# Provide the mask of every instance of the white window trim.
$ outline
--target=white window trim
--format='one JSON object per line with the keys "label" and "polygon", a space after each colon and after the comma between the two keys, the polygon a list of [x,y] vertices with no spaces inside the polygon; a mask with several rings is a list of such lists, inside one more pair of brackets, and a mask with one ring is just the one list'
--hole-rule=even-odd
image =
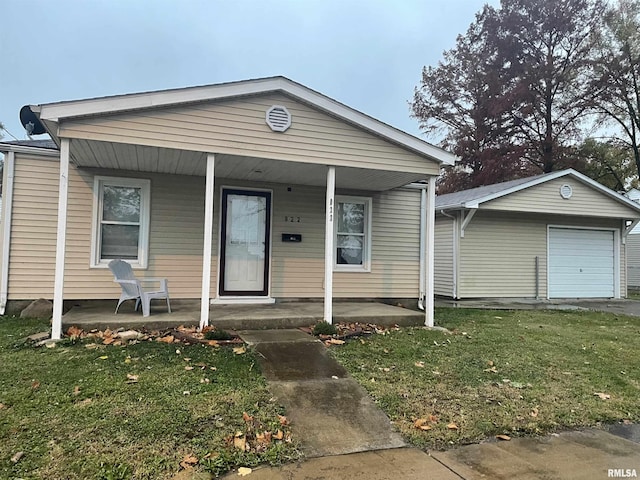
{"label": "white window trim", "polygon": [[346,265],[337,263],[337,256],[335,253],[338,244],[337,240],[338,234],[337,230],[338,226],[338,221],[334,221],[334,272],[355,272],[359,273],[366,272],[371,272],[371,254],[372,232],[371,228],[372,220],[372,198],[368,197],[337,195],[335,197],[336,213],[338,212],[338,203],[363,203],[365,206],[365,223],[364,228],[365,236],[363,255],[363,265]]}
{"label": "white window trim", "polygon": [[141,188],[140,225],[140,230],[138,252],[138,260],[124,260],[131,264],[132,268],[142,269],[146,269],[148,265],[149,233],[150,215],[150,180],[146,179],[119,177],[95,176],[93,190],[93,205],[92,228],[91,249],[90,268],[108,268],[109,259],[100,260],[100,214],[102,207],[102,186],[106,184],[110,185]]}

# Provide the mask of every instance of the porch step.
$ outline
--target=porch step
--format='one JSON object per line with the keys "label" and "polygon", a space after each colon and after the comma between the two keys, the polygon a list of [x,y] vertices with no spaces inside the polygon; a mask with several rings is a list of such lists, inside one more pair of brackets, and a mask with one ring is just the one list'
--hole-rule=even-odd
{"label": "porch step", "polygon": [[[63,316],[62,323],[64,331],[73,324],[86,330],[110,328],[110,329],[127,328],[165,329],[182,325],[198,325],[200,316],[199,301],[183,301],[172,303],[172,314],[167,313],[165,304],[152,304],[150,317],[142,317],[141,312],[134,312],[132,306],[124,304],[117,316],[113,312],[116,301],[100,302],[82,302],[75,305]],[[292,302],[266,305],[213,305],[210,309],[210,324],[219,328],[234,330],[285,329],[314,325],[323,319],[323,304],[319,302]],[[424,324],[424,313],[400,307],[374,302],[336,302],[333,307],[334,323],[372,323],[383,325],[415,326]]]}

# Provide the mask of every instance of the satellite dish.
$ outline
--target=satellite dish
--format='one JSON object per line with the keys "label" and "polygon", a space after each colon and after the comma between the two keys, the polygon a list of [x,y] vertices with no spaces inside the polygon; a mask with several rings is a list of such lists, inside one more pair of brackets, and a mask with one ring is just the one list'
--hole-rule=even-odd
{"label": "satellite dish", "polygon": [[28,135],[38,135],[46,133],[46,129],[39,119],[33,112],[27,104],[20,109],[20,120]]}

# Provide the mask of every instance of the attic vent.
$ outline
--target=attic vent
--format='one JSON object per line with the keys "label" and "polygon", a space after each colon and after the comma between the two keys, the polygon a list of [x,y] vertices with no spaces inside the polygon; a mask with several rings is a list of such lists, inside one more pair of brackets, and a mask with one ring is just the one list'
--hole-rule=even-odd
{"label": "attic vent", "polygon": [[563,199],[567,199],[571,198],[572,194],[572,188],[571,186],[567,184],[563,184],[560,188],[560,194]]}
{"label": "attic vent", "polygon": [[291,125],[291,115],[285,106],[274,105],[267,110],[266,115],[266,122],[273,131],[279,132],[283,132],[287,130]]}

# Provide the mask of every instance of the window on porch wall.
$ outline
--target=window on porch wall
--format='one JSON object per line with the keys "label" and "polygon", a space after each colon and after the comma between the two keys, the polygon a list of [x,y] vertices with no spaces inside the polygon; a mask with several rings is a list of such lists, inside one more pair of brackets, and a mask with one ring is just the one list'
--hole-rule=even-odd
{"label": "window on porch wall", "polygon": [[354,197],[336,196],[336,200],[335,243],[335,254],[334,271],[349,271],[366,272],[370,271],[371,217],[371,198],[365,197]]}
{"label": "window on porch wall", "polygon": [[96,177],[94,184],[94,226],[92,246],[92,267],[106,266],[111,259],[119,258],[126,261],[139,268],[146,268],[148,255],[149,197],[149,180],[138,179],[103,177]]}

